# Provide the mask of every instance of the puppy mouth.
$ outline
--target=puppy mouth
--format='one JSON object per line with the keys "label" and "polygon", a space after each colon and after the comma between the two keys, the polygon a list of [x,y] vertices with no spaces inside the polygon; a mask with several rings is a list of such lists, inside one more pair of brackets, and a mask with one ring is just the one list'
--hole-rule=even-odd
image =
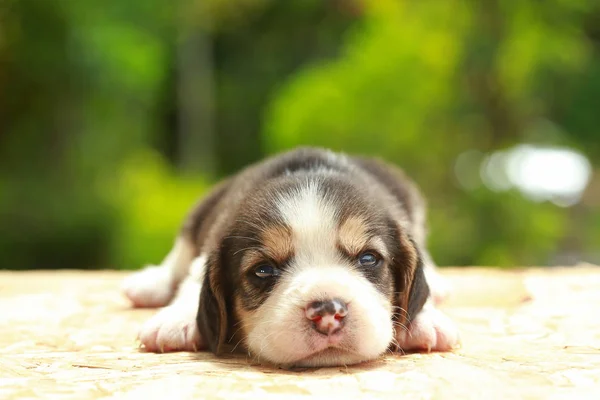
{"label": "puppy mouth", "polygon": [[307,360],[315,357],[326,356],[332,357],[342,355],[356,354],[356,352],[352,346],[347,341],[345,335],[339,333],[330,336],[318,334],[316,340],[313,336],[312,348],[310,352],[301,358],[301,360]]}

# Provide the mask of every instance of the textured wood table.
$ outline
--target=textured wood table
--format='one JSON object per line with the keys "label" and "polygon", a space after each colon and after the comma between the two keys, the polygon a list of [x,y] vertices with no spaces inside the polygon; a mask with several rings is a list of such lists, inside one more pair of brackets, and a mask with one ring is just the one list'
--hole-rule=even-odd
{"label": "textured wood table", "polygon": [[579,267],[559,269],[532,269],[506,272],[476,268],[443,270],[456,290],[443,308],[460,325],[463,347],[450,354],[418,354],[387,356],[375,362],[346,368],[330,368],[293,372],[259,367],[242,358],[217,359],[206,353],[147,354],[138,350],[134,339],[139,325],[152,311],[131,309],[118,290],[123,272],[0,272],[0,399],[25,398],[128,398],[269,399],[296,398],[361,399],[384,398],[451,399],[507,399],[600,398],[600,267]]}

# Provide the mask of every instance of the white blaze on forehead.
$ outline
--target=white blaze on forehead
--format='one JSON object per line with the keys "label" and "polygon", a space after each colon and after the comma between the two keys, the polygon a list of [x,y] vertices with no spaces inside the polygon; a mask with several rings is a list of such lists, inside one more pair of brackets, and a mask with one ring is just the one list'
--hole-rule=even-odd
{"label": "white blaze on forehead", "polygon": [[335,206],[330,200],[326,199],[320,189],[319,181],[310,180],[291,192],[281,196],[278,200],[277,205],[278,210],[287,225],[291,228],[295,253],[296,265],[301,264],[330,263],[338,259],[336,248],[337,210]]}
{"label": "white blaze on forehead", "polygon": [[[276,203],[276,210],[291,231],[294,257],[290,266],[278,281],[262,305],[246,319],[248,349],[259,358],[276,363],[291,364],[302,366],[325,366],[351,364],[377,357],[387,349],[393,337],[392,310],[390,301],[369,281],[346,260],[342,258],[337,249],[339,205],[326,195],[323,182],[313,178],[307,180],[292,191],[281,194]],[[349,306],[339,347],[351,350],[329,355],[314,355],[330,346],[322,334],[314,333],[306,316],[305,307],[313,301],[339,298]]]}

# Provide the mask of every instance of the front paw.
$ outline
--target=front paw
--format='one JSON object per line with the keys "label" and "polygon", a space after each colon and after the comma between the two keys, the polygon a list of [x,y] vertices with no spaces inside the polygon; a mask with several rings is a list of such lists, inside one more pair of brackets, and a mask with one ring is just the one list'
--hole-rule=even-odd
{"label": "front paw", "polygon": [[161,266],[149,266],[125,279],[122,286],[123,291],[135,307],[161,307],[167,305],[172,298],[175,290],[173,280],[169,270]]}
{"label": "front paw", "polygon": [[180,303],[171,306],[164,308],[146,322],[141,329],[138,337],[144,349],[151,352],[196,351],[203,347],[201,341],[196,319],[196,313],[183,308]]}
{"label": "front paw", "polygon": [[408,329],[403,329],[397,332],[396,339],[401,350],[408,351],[424,351],[428,352],[435,351],[443,352],[452,350],[460,345],[460,338],[458,329],[452,320],[440,311],[433,307],[429,307],[422,310],[410,324]]}

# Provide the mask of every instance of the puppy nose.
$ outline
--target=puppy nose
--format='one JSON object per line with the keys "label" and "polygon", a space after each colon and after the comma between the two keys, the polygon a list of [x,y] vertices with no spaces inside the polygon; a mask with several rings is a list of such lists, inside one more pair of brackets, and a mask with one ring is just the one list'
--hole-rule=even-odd
{"label": "puppy nose", "polygon": [[308,304],[305,311],[307,317],[312,323],[312,327],[318,332],[325,335],[332,335],[340,331],[344,324],[344,317],[348,314],[348,309],[346,303],[339,299],[330,299],[332,300],[320,301],[315,301]]}

